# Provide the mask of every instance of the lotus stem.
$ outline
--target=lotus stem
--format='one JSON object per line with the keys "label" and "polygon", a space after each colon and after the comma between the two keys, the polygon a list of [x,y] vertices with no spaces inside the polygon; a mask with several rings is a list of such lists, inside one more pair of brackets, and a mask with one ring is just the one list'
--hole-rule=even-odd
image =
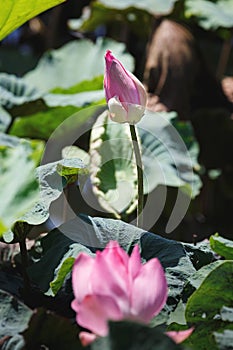
{"label": "lotus stem", "polygon": [[19,241],[21,258],[22,268],[22,273],[24,285],[24,292],[29,293],[30,289],[31,289],[30,282],[27,272],[28,263],[28,259],[26,243],[26,239],[23,239]]}
{"label": "lotus stem", "polygon": [[140,148],[135,125],[131,124],[130,125],[130,130],[133,147],[135,156],[137,171],[137,178],[138,194],[137,215],[137,227],[143,227],[143,202],[144,198],[143,193],[143,176],[142,161]]}

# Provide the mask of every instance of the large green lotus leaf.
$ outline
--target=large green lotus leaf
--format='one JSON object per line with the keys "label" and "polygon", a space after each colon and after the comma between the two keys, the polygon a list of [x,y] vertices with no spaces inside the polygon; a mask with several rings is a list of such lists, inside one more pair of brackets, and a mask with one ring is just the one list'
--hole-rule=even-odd
{"label": "large green lotus leaf", "polygon": [[11,121],[11,117],[9,113],[3,108],[0,105],[0,132],[4,132],[8,129],[7,128]]}
{"label": "large green lotus leaf", "polygon": [[51,93],[64,94],[75,94],[80,92],[91,91],[99,90],[103,89],[103,81],[104,77],[102,74],[98,76],[93,78],[90,80],[84,80],[79,83],[67,88],[57,87],[50,91]]}
{"label": "large green lotus leaf", "polygon": [[[183,244],[186,252],[187,252],[192,263],[197,271],[189,275],[183,288],[181,292],[181,299],[174,311],[170,315],[167,324],[170,325],[175,323],[181,325],[186,325],[185,314],[185,309],[187,300],[194,291],[199,288],[201,284],[211,271],[212,271],[224,261],[219,260],[215,261],[215,258],[209,246],[206,242],[200,242],[195,246],[191,244]],[[169,330],[182,330],[182,328],[173,329],[173,325]]]}
{"label": "large green lotus leaf", "polygon": [[[21,137],[29,137],[47,139],[60,123],[68,117],[76,112],[80,111],[82,107],[86,107],[98,104],[100,100],[104,101],[104,92],[102,88],[102,79],[100,84],[100,77],[89,81],[84,81],[68,90],[62,90],[61,93],[44,93],[38,92],[38,89],[31,86],[22,78],[18,78],[12,75],[2,73],[0,76],[0,89],[1,95],[0,100],[0,104],[7,108],[13,118],[16,118],[10,132]],[[10,121],[10,118],[3,108],[1,108],[0,119],[0,126],[4,131]],[[79,124],[83,122],[83,118],[80,114]],[[85,115],[84,120],[89,116]]]}
{"label": "large green lotus leaf", "polygon": [[107,111],[100,115],[92,128],[90,143],[90,165],[89,167],[93,193],[96,195],[101,206],[108,212],[112,213],[119,218],[122,212],[130,213],[134,210],[137,204],[137,173],[129,127],[127,124],[124,125],[112,122]]}
{"label": "large green lotus leaf", "polygon": [[[211,250],[209,242],[203,241],[196,244],[196,245],[185,243],[183,244],[186,252],[187,252],[192,263],[197,271],[192,274],[188,277],[184,287],[181,294],[181,300],[178,304],[176,308],[170,315],[168,322],[169,325],[175,322],[175,323],[186,325],[185,314],[185,309],[187,300],[194,291],[199,288],[201,284],[211,271],[224,262],[221,260],[216,260],[213,251]],[[182,330],[182,328],[177,328],[177,329],[172,326],[169,330]]]}
{"label": "large green lotus leaf", "polygon": [[[201,182],[199,176],[195,173],[195,169],[199,169],[197,159],[199,150],[190,123],[178,121],[175,113],[155,113],[147,111],[137,126],[141,140],[142,160],[144,167],[144,193],[147,194],[153,191],[157,186],[162,185],[176,187],[181,187],[187,195],[193,198],[200,192]],[[114,213],[117,218],[122,211],[129,213],[135,208],[136,202],[136,172],[132,148],[130,138],[128,134],[128,125],[116,123],[112,122],[106,112],[100,116],[92,130],[90,144],[90,174],[93,187],[93,191],[102,207],[109,212]]]}
{"label": "large green lotus leaf", "polygon": [[196,268],[190,257],[198,256],[202,263],[206,263],[206,259],[200,253],[201,249],[195,248],[193,251],[193,256],[186,250],[183,244],[172,240],[168,240],[156,235],[142,230],[132,225],[117,220],[86,216],[81,215],[65,223],[58,228],[50,232],[46,237],[41,239],[42,253],[41,259],[37,263],[30,266],[30,275],[34,282],[38,284],[42,290],[52,295],[51,291],[55,294],[59,289],[66,290],[66,283],[63,282],[72,267],[72,261],[68,258],[76,258],[80,251],[84,251],[90,255],[99,249],[103,249],[110,240],[117,240],[122,247],[128,252],[131,252],[132,248],[136,243],[140,244],[143,261],[158,257],[166,271],[166,275],[169,287],[169,295],[168,302],[162,313],[153,320],[153,325],[157,325],[166,322],[170,314],[176,307],[180,300],[184,286],[189,277],[196,272]]}
{"label": "large green lotus leaf", "polygon": [[[166,276],[169,288],[167,304],[160,314],[153,319],[152,323],[154,326],[168,322],[173,318],[173,312],[175,312],[174,318],[175,316],[177,319],[177,308],[182,300],[183,296],[187,294],[185,288],[186,284],[193,275],[197,273],[196,270],[205,265],[210,263],[214,260],[213,255],[210,250],[207,249],[201,244],[197,247],[174,241],[165,239],[154,234],[146,233],[141,236],[142,257],[148,260],[155,257],[158,257],[166,271]],[[184,319],[183,309],[179,313],[179,319]]]}
{"label": "large green lotus leaf", "polygon": [[26,0],[6,0],[1,4],[0,21],[0,40],[1,40],[24,23],[30,19],[52,7],[58,5],[66,0],[39,0],[41,1],[32,0],[29,2]]}
{"label": "large green lotus leaf", "polygon": [[[211,263],[209,262],[212,260],[209,255],[205,252],[202,259],[198,260],[207,264],[202,267],[192,274],[190,274],[181,293],[181,299],[174,311],[170,314],[169,319],[167,323],[172,326],[169,330],[181,330],[181,328],[176,329],[172,328],[174,323],[181,325],[186,325],[185,312],[186,304],[187,300],[192,294],[195,290],[199,288],[202,283],[209,274],[212,271],[218,266],[224,262],[219,260]],[[204,252],[198,249],[195,254],[195,258],[198,258],[200,252],[202,254]],[[185,245],[186,250],[188,245]],[[189,257],[192,259],[192,256]],[[207,261],[204,259],[207,258]]]}
{"label": "large green lotus leaf", "polygon": [[[0,91],[1,95],[0,100],[0,105],[1,111],[7,110],[12,119],[18,116],[27,116],[40,111],[44,111],[48,109],[45,102],[42,98],[43,94],[39,92],[37,88],[29,84],[22,78],[17,77],[14,75],[4,73],[0,73]],[[6,120],[8,126],[11,119],[8,117]],[[0,116],[0,120],[2,119]]]}
{"label": "large green lotus leaf", "polygon": [[9,135],[4,133],[0,132],[0,145],[3,146],[9,147],[13,148],[18,146],[21,142],[25,143],[26,141],[26,140],[18,138],[19,137]]}
{"label": "large green lotus leaf", "polygon": [[6,108],[9,109],[16,105],[22,105],[22,104],[37,100],[41,97],[41,93],[33,86],[35,85],[29,85],[23,78],[19,78],[14,75],[4,73],[0,73],[0,104]]}
{"label": "large green lotus leaf", "polygon": [[[92,254],[90,250],[84,246],[78,243],[74,243],[70,245],[69,244],[69,249],[66,254],[64,254],[58,265],[54,271],[54,273],[53,280],[49,283],[50,287],[45,294],[55,296],[60,289],[61,289],[64,282],[69,275],[71,271],[76,257],[82,252],[84,252],[91,256],[95,255],[93,254]],[[38,271],[41,271],[41,267],[40,265]],[[50,255],[50,254],[46,257],[47,259]],[[33,268],[33,275],[34,273],[35,272]],[[46,263],[45,260],[44,263]]]}
{"label": "large green lotus leaf", "polygon": [[115,54],[129,70],[133,70],[133,57],[123,51],[125,51],[125,45],[109,39],[100,39],[94,44],[88,40],[73,41],[56,50],[48,52],[43,56],[34,70],[26,74],[24,77],[27,82],[35,86],[42,91],[48,91],[57,87],[68,88],[84,80],[89,80],[100,75],[103,75],[104,71],[104,56],[107,49],[112,50]]}
{"label": "large green lotus leaf", "polygon": [[99,2],[106,6],[106,7],[118,9],[122,10],[127,8],[132,7],[148,11],[150,13],[156,15],[162,15],[169,14],[173,9],[174,4],[178,0],[143,0],[145,1],[137,0],[99,0]]}
{"label": "large green lotus leaf", "polygon": [[[0,195],[1,199],[0,206],[0,235],[10,229],[14,222],[21,218],[36,202],[39,196],[39,186],[35,174],[35,168],[41,156],[43,149],[43,144],[40,142],[32,141],[32,142],[24,140],[19,141],[18,139],[3,135],[0,139]],[[14,145],[13,147],[8,144]]]}
{"label": "large green lotus leaf", "polygon": [[226,329],[221,333],[215,332],[214,334],[215,340],[217,344],[219,349],[224,350],[230,350],[232,349],[233,339],[233,330],[230,330]]}
{"label": "large green lotus leaf", "polygon": [[23,146],[25,149],[25,153],[29,158],[35,162],[35,165],[38,165],[41,159],[42,153],[44,149],[44,142],[37,140],[30,140],[21,138],[3,133],[0,132],[0,146],[3,146],[11,148],[16,148],[19,146]]}
{"label": "large green lotus leaf", "polygon": [[91,80],[86,80],[68,89],[56,88],[53,93],[45,93],[39,92],[37,88],[27,83],[25,79],[16,77],[16,76],[4,73],[0,73],[0,103],[4,108],[8,109],[10,113],[13,117],[30,115],[34,113],[48,110],[48,107],[61,107],[68,106],[81,107],[95,101],[104,100],[103,81],[103,76],[98,77]]}
{"label": "large green lotus leaf", "polygon": [[[38,284],[43,291],[51,295],[56,293],[62,286],[64,278],[59,278],[62,273],[59,273],[60,269],[65,269],[64,264],[68,258],[76,258],[81,251],[83,251],[91,255],[92,255],[91,248],[94,253],[96,248],[103,249],[110,240],[118,240],[122,247],[128,252],[133,242],[139,241],[142,230],[139,230],[135,227],[118,220],[107,219],[86,217],[87,216],[79,216],[74,219],[66,223],[62,224],[59,228],[52,231],[44,238],[41,239],[42,255],[40,260],[29,268],[29,273],[34,282]],[[71,270],[72,265],[66,265],[65,271],[67,275]]]}
{"label": "large green lotus leaf", "polygon": [[33,311],[28,308],[28,307],[6,292],[0,289],[0,306],[1,311],[0,334],[0,338],[7,336],[11,337],[18,333],[22,332],[26,329],[31,316],[32,316]]}
{"label": "large green lotus leaf", "polygon": [[[78,130],[78,128],[82,127],[86,122],[92,118],[94,113],[100,108],[98,102],[94,102],[89,104],[85,107],[78,107],[72,106],[56,107],[46,108],[46,110],[30,115],[26,117],[17,117],[11,129],[11,134],[21,137],[25,137],[38,138],[46,140],[50,138],[50,137],[56,129],[56,136],[60,137],[64,136],[64,132],[68,133],[70,131]],[[72,118],[70,117],[75,115],[78,117]],[[62,123],[65,121],[65,124]]]}
{"label": "large green lotus leaf", "polygon": [[90,161],[90,157],[88,153],[82,149],[76,146],[66,146],[62,151],[62,158],[80,158],[84,163],[84,164],[88,165]]}
{"label": "large green lotus leaf", "polygon": [[[44,223],[49,217],[49,208],[52,202],[56,200],[62,194],[63,190],[67,183],[71,182],[70,179],[77,179],[78,174],[81,173],[86,172],[86,167],[81,160],[76,158],[70,159],[64,159],[60,161],[55,162],[46,164],[41,166],[36,169],[36,175],[40,186],[39,189],[40,190],[39,197],[37,201],[33,207],[21,218],[21,221],[27,222],[30,225],[38,225]],[[63,177],[66,178],[66,181],[63,180]]]}
{"label": "large green lotus leaf", "polygon": [[45,237],[40,240],[41,258],[38,262],[28,268],[29,274],[33,282],[37,283],[41,290],[45,291],[49,295],[55,295],[62,286],[67,274],[72,270],[72,264],[70,259],[74,260],[78,255],[79,253],[84,252],[90,255],[92,255],[91,251],[83,245],[73,241],[61,233],[56,230],[52,231]]}
{"label": "large green lotus leaf", "polygon": [[223,306],[220,313],[221,315],[222,320],[225,321],[233,322],[233,308],[229,307],[227,307]]}
{"label": "large green lotus leaf", "polygon": [[88,170],[86,166],[81,159],[72,157],[70,158],[66,157],[66,158],[59,161],[57,165],[56,169],[60,176],[62,176],[68,180],[71,176],[72,179],[75,175],[77,178],[78,174],[79,174],[83,175],[88,173]]}
{"label": "large green lotus leaf", "polygon": [[[2,81],[0,73],[0,80],[2,93],[0,101],[8,110],[12,117],[15,117],[14,122],[10,130],[11,134],[21,137],[28,137],[44,139],[48,139],[55,129],[67,118],[77,112],[82,111],[84,107],[87,110],[82,112],[76,120],[75,124],[70,125],[70,129],[80,126],[90,118],[94,112],[94,108],[88,112],[87,107],[96,106],[104,101],[104,93],[103,89],[99,90],[94,90],[100,87],[99,77],[97,81],[95,80],[82,82],[76,86],[71,88],[72,91],[67,90],[63,90],[61,94],[55,93],[39,93],[37,89],[30,86],[24,79],[2,73]],[[2,108],[0,111],[0,125],[4,130],[10,122],[10,118]],[[87,86],[85,88],[85,82],[87,82]],[[91,92],[89,89],[93,89]]]}
{"label": "large green lotus leaf", "polygon": [[81,107],[92,103],[93,102],[97,101],[104,100],[104,91],[102,88],[101,90],[91,91],[80,92],[76,94],[57,94],[59,93],[53,94],[49,93],[44,96],[43,98],[47,106],[52,107],[56,107],[60,106],[61,107],[68,106]]}
{"label": "large green lotus leaf", "polygon": [[214,253],[211,248],[209,242],[204,240],[205,241],[197,242],[195,245],[190,243],[185,243],[185,248],[188,253],[193,264],[197,270],[201,269],[203,266],[207,265],[211,262],[216,260],[214,256]]}
{"label": "large green lotus leaf", "polygon": [[215,29],[219,27],[232,28],[233,26],[233,0],[220,0],[216,2],[209,1],[205,0],[187,0],[185,3],[186,8],[185,13],[186,17],[196,16],[200,25],[205,29]]}
{"label": "large green lotus leaf", "polygon": [[223,263],[223,261],[219,260],[218,260],[206,265],[205,265],[188,278],[188,281],[186,285],[184,290],[184,294],[189,297],[194,291],[195,290],[199,288],[202,283],[209,274],[212,271]]}
{"label": "large green lotus leaf", "polygon": [[221,333],[225,330],[233,330],[233,324],[225,317],[224,312],[222,315],[223,307],[232,307],[233,303],[232,285],[233,265],[233,261],[225,261],[219,265],[211,272],[208,275],[201,285],[191,296],[188,301],[186,311],[186,320],[195,326],[195,331],[189,339],[189,344],[196,349],[204,350],[205,349],[218,349],[217,345],[215,341],[214,332]]}
{"label": "large green lotus leaf", "polygon": [[163,185],[175,187],[183,187],[188,194],[193,198],[199,193],[201,185],[200,178],[194,172],[198,165],[197,159],[199,151],[197,143],[195,140],[192,128],[189,122],[179,122],[175,113],[154,113],[150,111],[146,111],[145,115],[137,125],[142,145],[142,160],[144,167],[144,194],[149,193],[159,185]]}
{"label": "large green lotus leaf", "polygon": [[222,237],[217,234],[210,236],[210,244],[212,249],[218,254],[226,259],[233,260],[233,241],[226,239]]}

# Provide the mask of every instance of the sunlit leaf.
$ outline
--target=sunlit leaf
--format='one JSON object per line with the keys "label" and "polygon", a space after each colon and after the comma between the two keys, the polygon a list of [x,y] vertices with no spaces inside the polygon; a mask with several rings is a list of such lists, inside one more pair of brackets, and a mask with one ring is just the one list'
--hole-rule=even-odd
{"label": "sunlit leaf", "polygon": [[90,80],[104,74],[104,55],[107,49],[111,49],[114,53],[123,63],[129,70],[133,70],[133,57],[123,51],[125,51],[125,45],[109,39],[100,39],[94,44],[88,40],[83,40],[70,42],[61,48],[45,53],[43,57],[40,60],[36,68],[24,76],[25,80],[30,84],[35,86],[42,91],[48,91],[57,87],[66,89],[85,80]]}
{"label": "sunlit leaf", "polygon": [[64,94],[75,94],[80,92],[91,91],[99,90],[103,89],[103,79],[104,79],[103,75],[100,75],[90,80],[85,80],[75,85],[68,88],[66,88],[58,87],[52,90],[51,89],[51,93]]}
{"label": "sunlit leaf", "polygon": [[81,159],[77,158],[66,158],[58,162],[57,167],[57,171],[61,177],[62,176],[63,176],[68,179],[70,175],[71,176],[76,176],[79,174],[86,174],[88,171],[85,165]]}
{"label": "sunlit leaf", "polygon": [[93,191],[101,205],[104,209],[118,217],[121,212],[129,213],[136,208],[137,200],[137,176],[136,167],[130,134],[129,126],[127,124],[123,125],[111,121],[107,112],[105,112],[99,116],[92,129],[90,143],[90,176]]}
{"label": "sunlit leaf", "polygon": [[[45,222],[49,217],[49,209],[52,202],[59,198],[63,191],[63,188],[69,183],[76,181],[79,173],[83,174],[87,171],[86,167],[80,159],[74,158],[72,159],[63,159],[59,161],[42,165],[36,169],[35,175],[39,183],[39,194],[34,202],[34,205],[19,219],[22,221],[30,225],[39,225]],[[64,181],[63,177],[67,179]]]}
{"label": "sunlit leaf", "polygon": [[145,115],[137,125],[142,145],[142,160],[144,167],[144,193],[149,193],[159,185],[163,185],[175,187],[184,187],[191,197],[195,197],[200,192],[201,182],[199,176],[195,172],[195,167],[198,167],[197,159],[199,151],[197,142],[195,140],[192,128],[190,124],[186,122],[179,122],[175,113],[154,113],[146,110]]}
{"label": "sunlit leaf", "polygon": [[[95,90],[99,84],[99,78],[88,82],[85,88],[85,82],[81,82],[78,86],[72,87],[73,91],[70,94],[67,89],[63,94],[53,93],[41,93],[34,86],[29,84],[22,78],[18,78],[15,76],[2,73],[0,76],[0,93],[1,91],[0,103],[11,114],[9,115],[2,107],[0,111],[0,125],[4,131],[10,122],[10,115],[14,117],[14,123],[10,130],[11,134],[23,137],[29,137],[47,139],[56,128],[62,122],[68,117],[79,111],[84,107],[94,106],[104,101],[104,91],[102,87],[103,82],[101,80],[101,90]],[[82,124],[83,120],[81,114],[77,124]],[[84,120],[89,117],[85,114]]]}
{"label": "sunlit leaf", "polygon": [[210,236],[210,244],[212,249],[218,254],[226,259],[233,260],[233,241],[226,239],[225,238],[220,236],[217,234]]}
{"label": "sunlit leaf", "polygon": [[104,93],[103,89],[99,90],[93,91],[80,92],[76,94],[70,94],[72,95],[64,94],[46,94],[43,98],[47,106],[52,107],[56,107],[60,106],[61,107],[68,106],[81,107],[92,103],[96,101],[104,100]]}
{"label": "sunlit leaf", "polygon": [[38,1],[34,0],[26,1],[28,0],[4,0],[1,6],[0,17],[0,41],[14,30],[30,19],[52,7],[58,5],[66,0],[42,0]]}
{"label": "sunlit leaf", "polygon": [[[153,113],[147,110],[145,115],[137,125],[138,131],[141,138],[142,150],[142,160],[144,168],[144,193],[148,194],[160,185],[176,187],[181,187],[192,199],[200,192],[201,182],[199,177],[195,172],[195,168],[199,168],[197,160],[199,150],[190,123],[178,121],[175,113]],[[102,207],[109,212],[114,213],[117,217],[123,210],[127,213],[131,212],[135,207],[137,194],[136,189],[136,171],[131,141],[127,124],[113,123],[106,113],[101,115],[92,129],[90,144],[90,176],[92,185],[92,189]]]}
{"label": "sunlit leaf", "polygon": [[223,321],[226,321],[233,322],[233,308],[229,307],[223,306],[220,312],[221,317]]}
{"label": "sunlit leaf", "polygon": [[4,107],[9,109],[16,105],[22,105],[22,104],[37,100],[41,97],[41,93],[33,86],[35,85],[30,85],[26,83],[24,79],[16,77],[17,76],[4,73],[0,73],[0,104]]}
{"label": "sunlit leaf", "polygon": [[7,113],[5,109],[0,106],[0,132],[5,132],[7,128],[11,121],[11,117],[9,113],[8,112]]}
{"label": "sunlit leaf", "polygon": [[71,270],[73,266],[75,260],[76,259],[72,257],[68,257],[68,258],[64,260],[58,272],[56,279],[49,283],[53,294],[55,295],[62,286],[65,279],[67,275]]}
{"label": "sunlit leaf", "polygon": [[62,151],[62,157],[65,158],[80,158],[84,163],[84,164],[88,165],[90,161],[90,157],[89,154],[82,149],[76,146],[66,146]]}
{"label": "sunlit leaf", "polygon": [[[24,116],[16,118],[15,122],[11,129],[11,134],[16,135],[20,137],[25,137],[38,138],[46,140],[50,138],[50,137],[57,128],[59,129],[60,137],[64,136],[65,131],[66,132],[77,130],[89,120],[98,109],[98,102],[94,102],[85,107],[77,107],[73,106],[57,107],[46,108],[46,110],[24,117]],[[59,126],[66,120],[65,128],[59,128]],[[69,118],[76,114],[78,118]]]}
{"label": "sunlit leaf", "polygon": [[[2,234],[6,231],[11,228],[15,221],[20,218],[34,205],[39,196],[39,186],[35,174],[35,168],[41,156],[43,150],[43,146],[41,143],[34,141],[32,142],[24,140],[19,140],[13,137],[13,142],[10,137],[4,135],[0,140],[0,160],[0,195],[1,199],[0,206],[0,234]],[[14,148],[4,144],[11,143],[15,144]]]}
{"label": "sunlit leaf", "polygon": [[172,10],[174,5],[177,0],[143,0],[145,1],[137,0],[100,0],[98,1],[106,6],[106,7],[120,9],[120,10],[132,7],[145,10],[155,15],[162,15],[169,14]]}
{"label": "sunlit leaf", "polygon": [[205,29],[215,29],[219,27],[232,28],[233,26],[233,0],[220,0],[216,2],[205,0],[187,0],[185,3],[186,9],[185,14],[187,17],[196,16],[200,25]]}

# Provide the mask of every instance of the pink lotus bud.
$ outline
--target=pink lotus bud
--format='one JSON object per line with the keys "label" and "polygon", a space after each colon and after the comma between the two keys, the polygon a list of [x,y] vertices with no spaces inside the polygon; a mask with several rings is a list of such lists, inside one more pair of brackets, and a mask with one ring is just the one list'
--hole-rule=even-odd
{"label": "pink lotus bud", "polygon": [[192,333],[194,329],[193,327],[191,328],[186,330],[180,331],[170,331],[166,332],[166,335],[170,337],[174,342],[178,344],[182,342],[188,338]]}
{"label": "pink lotus bud", "polygon": [[135,124],[140,121],[144,113],[147,101],[147,95],[144,87],[138,79],[132,74],[124,68],[120,61],[113,56],[110,50],[108,50],[105,55],[106,67],[105,71],[104,84],[106,99],[107,100],[111,118],[114,121],[120,123],[126,123]]}
{"label": "pink lotus bud", "polygon": [[[127,254],[119,245],[117,241],[111,241],[102,252],[97,251],[95,258],[83,253],[78,256],[74,264],[72,274],[72,281],[74,294],[75,298],[72,302],[72,307],[77,314],[75,319],[79,325],[89,330],[97,336],[106,336],[108,333],[108,320],[117,321],[125,319],[144,323],[148,323],[154,316],[158,314],[165,304],[167,297],[167,285],[165,275],[162,267],[158,259],[154,258],[142,265],[138,245],[135,246],[130,257]],[[92,337],[81,332],[80,337],[81,341],[86,344],[92,341]]]}

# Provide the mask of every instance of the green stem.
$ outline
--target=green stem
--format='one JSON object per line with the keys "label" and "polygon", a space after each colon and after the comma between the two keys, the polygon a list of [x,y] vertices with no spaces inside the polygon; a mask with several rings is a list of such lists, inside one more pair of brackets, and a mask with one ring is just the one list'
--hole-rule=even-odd
{"label": "green stem", "polygon": [[142,162],[138,139],[135,126],[130,124],[130,130],[133,146],[135,157],[137,169],[138,195],[137,215],[137,226],[139,227],[143,227],[143,175]]}
{"label": "green stem", "polygon": [[20,249],[21,259],[22,269],[22,273],[24,284],[24,288],[25,292],[29,292],[30,290],[30,281],[27,272],[28,263],[28,259],[26,243],[26,239],[23,239],[19,241]]}
{"label": "green stem", "polygon": [[67,221],[67,217],[68,203],[68,199],[69,191],[68,187],[70,185],[67,185],[67,187],[64,188],[63,193],[64,197],[63,198],[63,211],[62,216],[63,222],[66,222]]}

